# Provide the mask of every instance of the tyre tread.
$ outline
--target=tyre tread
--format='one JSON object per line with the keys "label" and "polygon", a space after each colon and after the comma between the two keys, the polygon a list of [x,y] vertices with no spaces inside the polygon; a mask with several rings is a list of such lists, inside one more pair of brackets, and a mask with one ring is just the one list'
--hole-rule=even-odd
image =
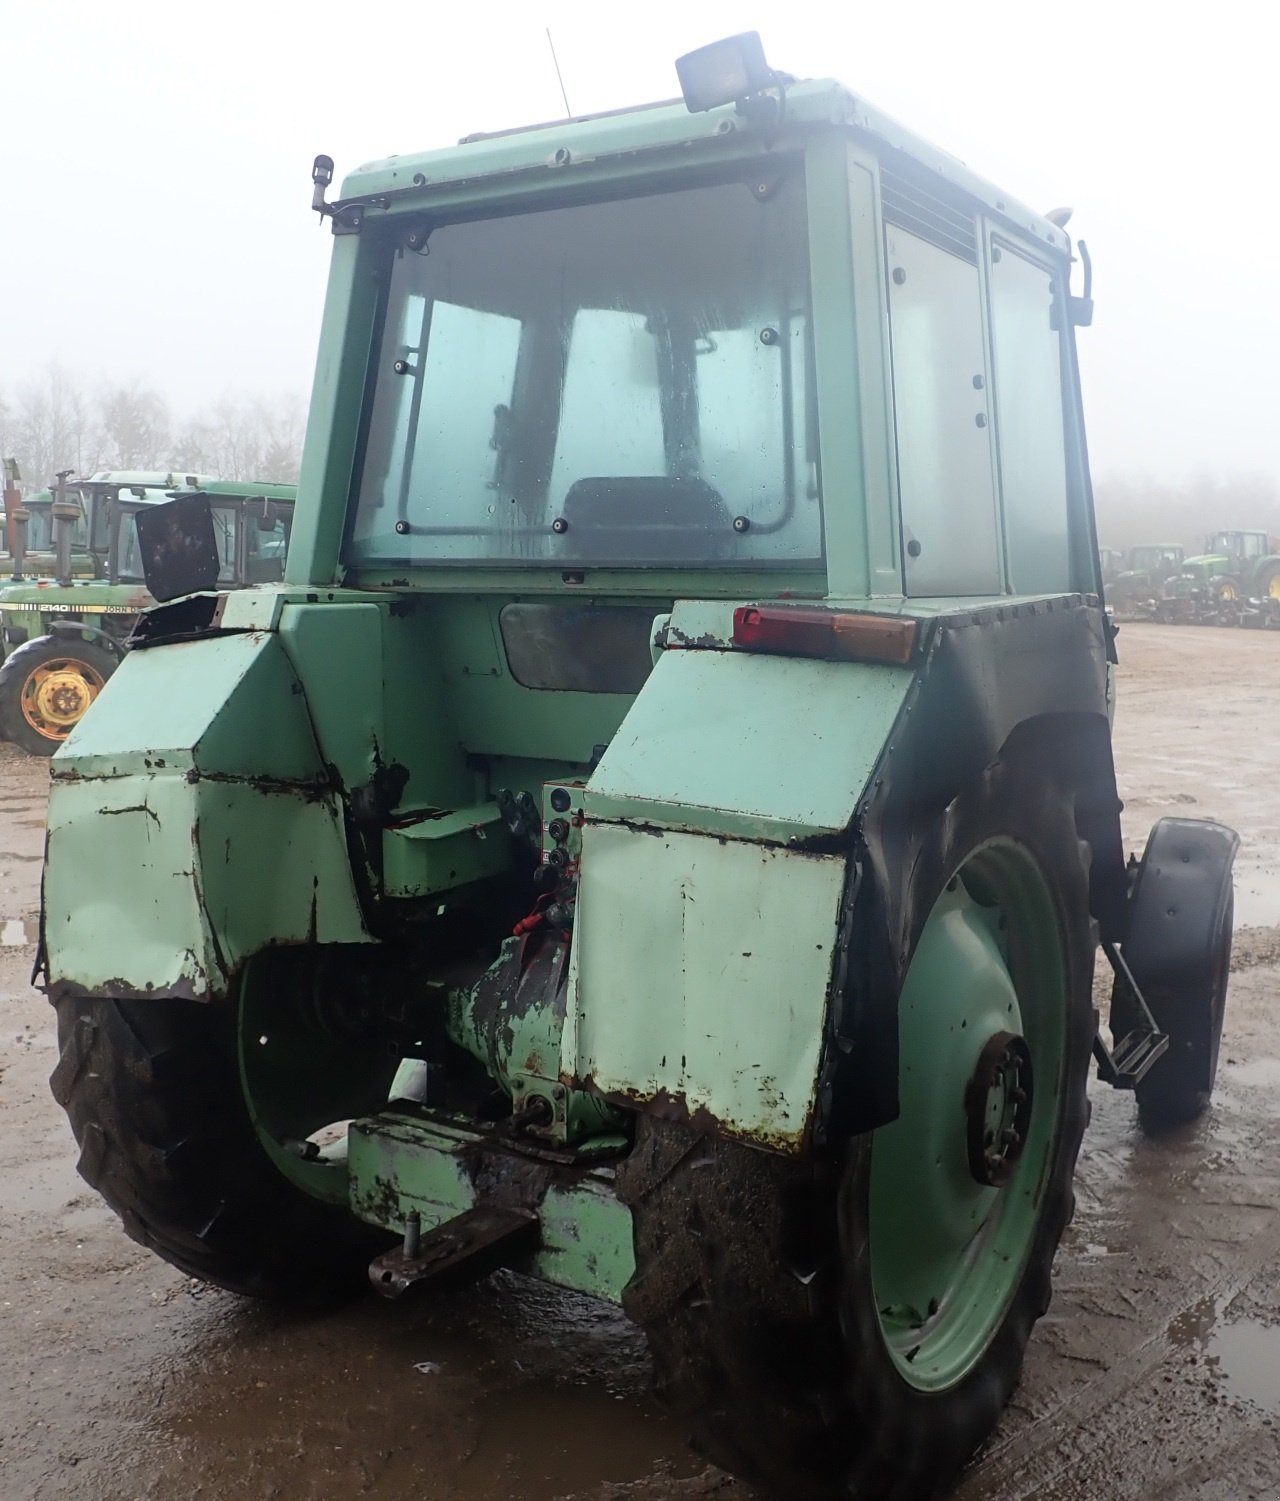
{"label": "tyre tread", "polygon": [[134,1001],[66,994],[56,1000],[60,1055],[50,1080],[54,1096],[67,1112],[80,1152],[77,1170],[119,1216],[126,1233],[188,1275],[248,1295],[307,1302],[357,1284],[369,1255],[377,1248],[371,1232],[345,1212],[312,1199],[279,1173],[257,1138],[240,1091],[234,1044],[234,1008],[178,1000]]}

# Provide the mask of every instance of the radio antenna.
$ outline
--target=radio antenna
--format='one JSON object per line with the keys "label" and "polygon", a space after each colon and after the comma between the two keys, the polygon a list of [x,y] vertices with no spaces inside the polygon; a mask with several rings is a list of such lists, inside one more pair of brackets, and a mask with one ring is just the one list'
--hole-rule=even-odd
{"label": "radio antenna", "polygon": [[567,118],[572,118],[572,111],[569,103],[549,25],[546,29],[546,34],[562,96],[564,103]]}

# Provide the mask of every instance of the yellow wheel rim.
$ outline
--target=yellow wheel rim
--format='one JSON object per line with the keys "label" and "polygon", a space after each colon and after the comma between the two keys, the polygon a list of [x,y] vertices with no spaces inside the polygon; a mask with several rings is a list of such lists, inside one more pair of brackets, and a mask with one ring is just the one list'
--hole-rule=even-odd
{"label": "yellow wheel rim", "polygon": [[1268,582],[1268,597],[1276,600],[1280,600],[1280,571],[1271,576]]}
{"label": "yellow wheel rim", "polygon": [[64,741],[104,686],[104,676],[87,663],[72,657],[50,659],[33,668],[21,688],[20,705],[24,720],[35,732],[52,741]]}

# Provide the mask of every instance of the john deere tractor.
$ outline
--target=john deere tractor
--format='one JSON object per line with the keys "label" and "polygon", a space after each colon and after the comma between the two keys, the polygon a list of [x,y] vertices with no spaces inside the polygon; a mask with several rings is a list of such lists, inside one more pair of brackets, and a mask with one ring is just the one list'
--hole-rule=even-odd
{"label": "john deere tractor", "polygon": [[[154,600],[146,587],[136,519],[175,494],[195,492],[208,497],[217,563],[212,580],[223,587],[280,578],[295,487],[219,481],[201,476],[103,471],[86,480],[68,483],[68,473],[60,474],[47,507],[37,499],[25,503],[10,579],[0,581],[0,734],[34,754],[52,755],[91,706],[121,658],[140,615]],[[28,555],[26,542],[52,551]]]}
{"label": "john deere tractor", "polygon": [[1179,573],[1183,566],[1184,550],[1180,544],[1159,544],[1142,544],[1132,547],[1123,556],[1121,567],[1108,578],[1104,572],[1103,581],[1109,604],[1119,614],[1153,614],[1153,602],[1164,594],[1166,581]]}
{"label": "john deere tractor", "polygon": [[[799,82],[771,70],[753,34],[681,59],[682,100],[501,133],[361,167],[330,200],[331,161],[316,159],[313,204],[333,228],[333,258],[299,498],[283,583],[228,593],[211,578],[204,510],[157,508],[156,606],[96,706],[53,759],[41,961],[61,1040],[53,1087],[80,1145],[80,1168],[136,1239],[191,1275],[249,1295],[310,1299],[365,1279],[389,1298],[502,1265],[619,1303],[648,1335],[660,1390],[708,1456],[780,1495],[922,1498],[944,1485],[991,1430],[1016,1383],[1071,1207],[1091,1057],[1154,1129],[1203,1111],[1213,1085],[1229,963],[1235,835],[1215,823],[1165,819],[1127,871],[1106,704],[1113,650],[1101,590],[1077,379],[1075,328],[1091,318],[1066,233],[832,82]],[[1097,948],[1117,973],[1108,1033],[1090,999]]]}
{"label": "john deere tractor", "polygon": [[1207,536],[1204,553],[1184,560],[1179,571],[1168,582],[1166,593],[1174,602],[1175,617],[1209,623],[1233,625],[1280,626],[1280,543],[1263,531],[1221,531]]}

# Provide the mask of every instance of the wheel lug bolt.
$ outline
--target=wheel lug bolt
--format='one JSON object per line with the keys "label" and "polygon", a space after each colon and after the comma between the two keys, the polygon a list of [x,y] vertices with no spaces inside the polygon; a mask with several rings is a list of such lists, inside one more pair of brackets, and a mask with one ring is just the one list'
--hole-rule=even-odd
{"label": "wheel lug bolt", "polygon": [[1010,1128],[1003,1131],[1001,1137],[1002,1142],[1005,1146],[1012,1147],[1018,1145],[1021,1140],[1019,1133],[1015,1130]]}

